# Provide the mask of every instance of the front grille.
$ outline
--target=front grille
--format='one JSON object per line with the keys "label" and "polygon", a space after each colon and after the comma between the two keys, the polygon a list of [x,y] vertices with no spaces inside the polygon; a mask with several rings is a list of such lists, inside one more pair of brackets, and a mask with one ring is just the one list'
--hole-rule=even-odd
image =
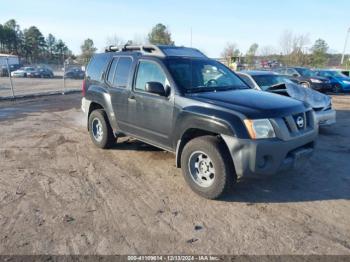
{"label": "front grille", "polygon": [[283,117],[283,120],[291,136],[297,135],[300,133],[313,127],[313,118],[312,111],[309,111],[301,113],[295,114],[289,116]]}

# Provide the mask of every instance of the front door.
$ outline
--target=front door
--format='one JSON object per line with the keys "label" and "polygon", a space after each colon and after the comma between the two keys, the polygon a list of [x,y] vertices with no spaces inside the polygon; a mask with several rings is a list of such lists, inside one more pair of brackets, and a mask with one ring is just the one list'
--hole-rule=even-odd
{"label": "front door", "polygon": [[174,92],[172,90],[167,97],[146,92],[145,87],[147,82],[160,82],[164,87],[169,88],[169,83],[164,70],[158,62],[151,60],[146,60],[142,59],[139,62],[132,91],[128,100],[128,119],[132,133],[137,137],[143,138],[152,143],[171,149],[172,145],[170,139],[173,127]]}

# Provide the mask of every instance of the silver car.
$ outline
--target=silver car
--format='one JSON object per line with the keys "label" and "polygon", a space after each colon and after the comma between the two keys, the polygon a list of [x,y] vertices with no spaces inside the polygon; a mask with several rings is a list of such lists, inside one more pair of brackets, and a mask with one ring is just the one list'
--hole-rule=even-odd
{"label": "silver car", "polygon": [[332,102],[331,97],[316,91],[309,88],[306,88],[296,84],[284,76],[274,72],[270,71],[243,71],[237,73],[250,87],[258,90],[271,92],[292,97],[293,98],[308,103],[314,110],[316,114],[316,118],[319,125],[330,125],[336,123],[336,111],[332,107]]}
{"label": "silver car", "polygon": [[33,73],[37,70],[33,67],[23,67],[15,71],[11,72],[11,76],[14,77],[27,77],[29,73],[30,74]]}

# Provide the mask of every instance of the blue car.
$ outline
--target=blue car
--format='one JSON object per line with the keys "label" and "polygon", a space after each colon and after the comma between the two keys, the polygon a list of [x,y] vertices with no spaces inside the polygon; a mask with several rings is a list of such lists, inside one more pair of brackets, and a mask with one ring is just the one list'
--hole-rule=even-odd
{"label": "blue car", "polygon": [[332,88],[335,93],[350,91],[350,77],[347,76],[343,74],[339,71],[333,70],[315,70],[315,72],[318,76],[327,77],[331,82]]}

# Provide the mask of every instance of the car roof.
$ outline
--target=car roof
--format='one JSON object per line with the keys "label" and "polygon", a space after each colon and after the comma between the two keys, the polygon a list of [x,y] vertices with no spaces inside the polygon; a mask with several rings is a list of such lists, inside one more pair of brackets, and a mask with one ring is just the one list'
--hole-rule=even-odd
{"label": "car roof", "polygon": [[278,73],[271,71],[255,70],[250,70],[246,71],[241,71],[237,73],[242,73],[247,74],[252,76],[263,75],[278,75]]}

